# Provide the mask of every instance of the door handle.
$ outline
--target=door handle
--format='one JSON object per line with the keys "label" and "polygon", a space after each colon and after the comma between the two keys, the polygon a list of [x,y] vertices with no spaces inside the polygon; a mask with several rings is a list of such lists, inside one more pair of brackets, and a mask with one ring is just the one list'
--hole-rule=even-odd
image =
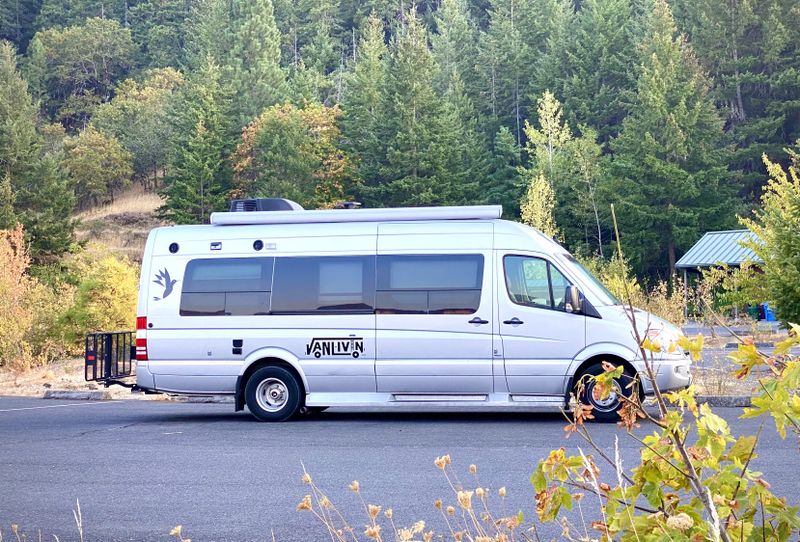
{"label": "door handle", "polygon": [[477,324],[481,325],[490,323],[486,320],[482,319],[478,317],[475,317],[468,322],[471,324]]}
{"label": "door handle", "polygon": [[511,318],[513,319],[503,321],[504,324],[515,325],[523,324],[524,322],[518,318],[516,317]]}

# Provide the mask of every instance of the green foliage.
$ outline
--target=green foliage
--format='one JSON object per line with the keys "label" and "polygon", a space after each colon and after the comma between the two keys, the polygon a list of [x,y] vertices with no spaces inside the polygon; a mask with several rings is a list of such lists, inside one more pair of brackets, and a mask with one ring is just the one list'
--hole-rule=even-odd
{"label": "green foliage", "polygon": [[231,107],[230,92],[219,67],[209,55],[206,64],[187,84],[179,93],[174,103],[170,122],[174,127],[176,135],[169,160],[169,171],[162,194],[166,202],[159,210],[162,217],[177,223],[206,223],[214,210],[222,210],[226,202],[225,194],[230,186],[231,169],[226,159],[231,152],[232,124],[230,117]]}
{"label": "green foliage", "polygon": [[133,172],[132,163],[132,155],[126,151],[115,137],[106,135],[89,126],[78,135],[65,140],[65,155],[63,164],[69,172],[74,192],[81,195],[77,204],[82,207],[113,201],[114,194],[128,186]]}
{"label": "green foliage", "polygon": [[129,29],[123,27],[115,20],[99,18],[89,18],[83,25],[70,26],[63,29],[48,29],[40,32],[34,37],[41,45],[41,56],[37,61],[43,64],[35,71],[43,76],[43,80],[34,82],[46,97],[44,104],[47,113],[62,120],[67,127],[85,125],[97,104],[110,98],[117,80],[129,71],[133,63],[134,46]]}
{"label": "green foliage", "polygon": [[481,183],[485,191],[485,202],[489,204],[499,204],[503,206],[503,217],[512,219],[519,217],[519,203],[522,198],[525,188],[523,179],[519,173],[521,150],[515,143],[514,137],[509,129],[502,126],[495,136],[493,150],[490,165],[490,172],[485,183]]}
{"label": "green foliage", "polygon": [[626,251],[637,272],[664,277],[671,275],[679,251],[688,249],[706,229],[723,229],[730,224],[733,208],[732,196],[734,191],[720,145],[722,123],[707,93],[707,83],[687,44],[679,37],[666,0],[656,0],[640,50],[642,64],[635,96],[620,137],[612,142],[614,153],[609,181],[603,185],[604,201],[617,204],[621,230],[627,233],[624,239]]}
{"label": "green foliage", "polygon": [[136,302],[138,291],[138,271],[128,260],[106,255],[95,261],[87,268],[78,286],[72,306],[60,317],[58,325],[65,341],[73,347],[79,346],[85,334],[94,331],[130,329],[135,321],[136,313]]}
{"label": "green foliage", "polygon": [[370,16],[357,46],[357,61],[347,77],[341,124],[346,151],[357,158],[355,162],[356,171],[367,187],[375,186],[379,182],[381,166],[384,160],[383,123],[383,107],[382,94],[385,86],[388,52],[384,39],[384,25],[378,17]]}
{"label": "green foliage", "polygon": [[131,26],[133,40],[141,52],[142,64],[149,67],[160,68],[170,66],[176,68],[182,64],[184,59],[184,46],[186,39],[186,21],[191,3],[180,0],[146,0],[137,4],[130,9],[127,16]]}
{"label": "green foliage", "polygon": [[176,92],[185,82],[182,74],[173,68],[165,68],[149,72],[142,84],[130,79],[120,84],[113,99],[97,108],[90,125],[107,134],[114,135],[132,156],[135,176],[144,181],[145,185],[156,186],[159,178],[167,166],[169,155],[169,147],[164,143],[173,140],[173,124],[169,116],[171,102]]}
{"label": "green foliage", "polygon": [[239,197],[286,197],[306,206],[331,207],[344,199],[345,194],[351,187],[349,159],[339,147],[340,133],[336,122],[341,113],[338,107],[330,108],[312,103],[301,109],[289,104],[268,108],[242,132],[242,138],[233,155],[235,176],[234,194]]}
{"label": "green foliage", "polygon": [[770,176],[762,197],[762,209],[755,212],[753,219],[744,219],[743,223],[759,238],[747,244],[763,262],[759,266],[763,271],[762,280],[766,288],[768,299],[775,308],[777,318],[784,322],[800,322],[800,237],[797,232],[800,227],[800,155],[789,150],[792,165],[785,169],[779,164],[772,162],[764,155],[764,161]]}
{"label": "green foliage", "polygon": [[16,68],[16,56],[13,47],[6,42],[1,42],[0,48],[0,177],[4,184],[3,190],[11,193],[6,205],[13,200],[13,217],[6,206],[4,211],[6,226],[18,219],[25,227],[31,245],[30,249],[35,259],[61,254],[67,247],[72,237],[73,225],[70,215],[74,205],[74,199],[63,172],[60,167],[57,153],[49,152],[40,133],[36,129],[37,112],[26,85]]}
{"label": "green foliage", "polygon": [[542,173],[537,173],[530,181],[525,195],[521,205],[521,220],[526,224],[537,229],[546,235],[555,239],[560,235],[554,219],[555,194],[550,183]]}
{"label": "green foliage", "polygon": [[280,65],[280,35],[274,17],[272,0],[236,0],[233,27],[224,31],[232,34],[232,43],[229,57],[223,60],[231,67],[234,92],[234,109],[239,117],[239,124],[244,125],[261,113],[264,108],[282,101],[287,94],[285,74]]}

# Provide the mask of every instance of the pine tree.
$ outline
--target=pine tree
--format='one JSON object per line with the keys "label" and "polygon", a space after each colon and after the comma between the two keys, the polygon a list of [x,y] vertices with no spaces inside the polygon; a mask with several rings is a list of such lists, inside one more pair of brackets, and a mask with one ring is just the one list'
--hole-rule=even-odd
{"label": "pine tree", "polygon": [[531,177],[525,196],[521,204],[521,218],[524,223],[537,229],[552,238],[556,238],[560,235],[554,219],[555,199],[555,194],[550,183],[541,172]]}
{"label": "pine tree", "polygon": [[489,171],[489,156],[486,141],[477,124],[477,115],[457,71],[453,69],[450,83],[443,97],[443,105],[438,127],[439,139],[436,145],[440,154],[437,160],[439,170],[437,176],[439,182],[449,190],[443,202],[452,205],[470,204],[480,199],[479,190]]}
{"label": "pine tree", "polygon": [[194,0],[187,19],[186,44],[185,48],[186,66],[189,71],[198,71],[204,68],[208,61],[209,57],[224,70],[231,54],[230,31],[233,24],[233,14],[228,0]]}
{"label": "pine tree", "polygon": [[14,195],[11,185],[10,176],[7,174],[0,179],[0,230],[6,230],[14,228],[17,222],[17,218],[14,209]]}
{"label": "pine tree", "polygon": [[[58,157],[45,152],[41,135],[36,131],[37,108],[27,91],[27,85],[17,70],[15,49],[7,42],[0,42],[0,119],[5,119],[0,124],[0,178],[4,184],[10,185],[10,201],[14,201],[14,215],[24,226],[31,242],[31,253],[36,260],[65,252],[72,238],[74,226],[70,216],[75,203],[67,184],[65,175],[58,165]],[[9,191],[9,186],[4,186],[4,192]]]}
{"label": "pine tree", "polygon": [[159,209],[161,216],[177,223],[207,223],[211,212],[223,209],[226,202],[226,192],[230,187],[231,172],[227,159],[231,150],[232,135],[229,91],[225,86],[220,67],[209,57],[205,66],[191,77],[175,106],[174,114],[176,129],[169,169],[162,194],[166,203]]}
{"label": "pine tree", "polygon": [[731,184],[720,146],[722,123],[708,96],[707,83],[689,47],[678,34],[666,0],[656,0],[646,36],[640,46],[642,64],[635,97],[619,138],[611,143],[615,156],[612,165],[612,179],[604,188],[606,202],[617,203],[623,243],[634,267],[641,273],[664,276],[672,274],[678,254],[696,241],[702,231],[727,226],[733,213],[731,207]]}
{"label": "pine tree", "polygon": [[482,78],[481,108],[485,117],[492,120],[487,128],[494,132],[501,126],[510,126],[518,145],[522,142],[523,121],[526,115],[528,71],[531,67],[529,46],[521,36],[527,29],[523,28],[521,12],[528,10],[528,0],[491,0],[489,12],[490,25],[486,32],[481,35],[479,46],[479,59],[477,68]]}
{"label": "pine tree", "polygon": [[260,114],[264,108],[284,100],[287,96],[286,75],[280,65],[280,35],[274,18],[272,0],[236,0],[236,10],[230,56],[228,60],[233,69],[232,78],[236,98],[235,109],[241,125],[245,124]]}
{"label": "pine tree", "polygon": [[437,67],[428,46],[428,35],[413,6],[406,14],[393,40],[389,58],[389,67],[383,97],[383,117],[381,121],[385,128],[387,150],[384,165],[380,170],[385,183],[374,196],[372,202],[383,205],[398,206],[416,204],[436,204],[445,201],[450,187],[444,186],[436,176],[439,170],[437,142],[437,126],[443,107],[433,88]]}
{"label": "pine tree", "polygon": [[439,8],[435,13],[436,32],[431,38],[434,56],[440,69],[437,81],[437,89],[442,93],[446,92],[452,81],[457,77],[462,80],[466,94],[473,101],[477,95],[479,83],[476,77],[475,66],[477,51],[478,31],[469,14],[467,0],[443,0]]}
{"label": "pine tree", "polygon": [[583,123],[597,128],[600,137],[605,142],[619,133],[625,113],[624,94],[635,90],[637,56],[634,27],[636,23],[629,0],[587,0],[582,2],[580,10],[558,34],[552,38],[538,74],[541,85],[545,88],[552,88],[560,98],[573,124]]}
{"label": "pine tree", "polygon": [[365,27],[364,34],[359,41],[356,51],[357,60],[346,80],[341,126],[346,148],[354,158],[357,175],[368,187],[377,185],[380,181],[380,168],[385,159],[385,150],[383,134],[383,108],[382,97],[385,91],[388,52],[384,39],[384,26],[379,17],[372,15]]}
{"label": "pine tree", "polygon": [[191,3],[182,0],[146,0],[137,4],[130,9],[127,17],[132,31],[133,39],[141,52],[142,64],[154,68],[160,68],[168,66],[177,67],[184,63],[184,51],[186,23]]}
{"label": "pine tree", "polygon": [[503,217],[510,219],[519,218],[519,207],[525,188],[524,182],[519,173],[521,150],[517,144],[510,130],[506,127],[501,127],[494,139],[494,146],[490,166],[490,172],[487,177],[484,201],[488,204],[500,204],[503,208]]}
{"label": "pine tree", "polygon": [[726,123],[726,138],[735,148],[730,162],[732,169],[742,171],[741,177],[748,198],[756,201],[766,174],[761,158],[763,152],[777,159],[784,157],[783,147],[794,144],[800,137],[800,82],[792,74],[800,71],[800,36],[790,22],[797,19],[797,3],[785,0],[741,0],[721,3],[710,0],[675,0],[675,10],[680,29],[687,33],[701,63],[712,79],[711,95],[724,115]]}

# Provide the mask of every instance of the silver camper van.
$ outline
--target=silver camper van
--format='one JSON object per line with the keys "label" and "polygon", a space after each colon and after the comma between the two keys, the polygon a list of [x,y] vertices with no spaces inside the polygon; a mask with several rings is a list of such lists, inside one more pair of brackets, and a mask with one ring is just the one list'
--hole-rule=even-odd
{"label": "silver camper van", "polygon": [[[624,365],[627,377],[640,376],[642,393],[652,393],[625,308],[561,246],[535,229],[502,219],[500,206],[383,209],[301,210],[287,203],[286,210],[258,211],[257,200],[239,206],[242,210],[212,214],[210,225],[161,227],[150,232],[143,257],[134,350],[137,387],[142,389],[175,394],[230,394],[238,411],[246,407],[260,421],[283,421],[300,412],[335,406],[405,408],[426,405],[556,410],[564,406],[579,376],[602,372],[601,361]],[[690,358],[680,348],[655,356],[658,385],[664,390],[686,387],[690,381]],[[634,312],[640,329],[666,346],[681,333],[676,327],[646,312]],[[613,419],[620,404],[618,394],[631,392],[622,385],[605,399],[587,389],[584,398],[599,419]]]}

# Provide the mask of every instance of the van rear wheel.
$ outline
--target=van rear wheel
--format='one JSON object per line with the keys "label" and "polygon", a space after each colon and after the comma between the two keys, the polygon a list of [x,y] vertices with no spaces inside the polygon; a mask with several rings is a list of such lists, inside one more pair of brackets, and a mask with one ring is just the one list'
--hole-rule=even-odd
{"label": "van rear wheel", "polygon": [[255,417],[262,421],[268,421],[279,422],[288,420],[299,411],[301,399],[301,388],[293,374],[284,368],[275,366],[269,366],[257,370],[249,379],[245,388],[245,400],[248,408]]}
{"label": "van rear wheel", "polygon": [[633,377],[626,369],[618,379],[614,379],[612,390],[604,397],[601,389],[595,386],[595,380],[586,376],[596,376],[605,372],[600,362],[586,368],[576,381],[576,393],[578,393],[578,382],[583,381],[583,389],[578,398],[580,403],[591,406],[594,419],[600,422],[616,422],[620,419],[617,413],[623,403],[621,396],[630,397],[633,391],[629,384],[633,381]]}

